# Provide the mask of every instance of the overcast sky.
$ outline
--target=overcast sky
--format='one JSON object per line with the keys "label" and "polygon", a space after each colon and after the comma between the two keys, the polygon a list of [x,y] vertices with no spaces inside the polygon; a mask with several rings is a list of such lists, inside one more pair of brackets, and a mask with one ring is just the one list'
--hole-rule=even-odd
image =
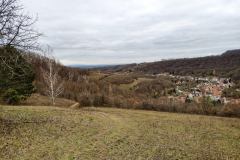
{"label": "overcast sky", "polygon": [[25,5],[25,10],[34,16],[38,14],[39,20],[36,25],[41,32],[45,33],[46,37],[41,38],[39,42],[44,44],[48,44],[53,48],[56,58],[66,65],[73,64],[107,64],[134,63],[158,61],[162,59],[175,58],[198,57],[212,55],[218,55],[228,50],[240,48],[240,0],[21,0],[21,3]]}

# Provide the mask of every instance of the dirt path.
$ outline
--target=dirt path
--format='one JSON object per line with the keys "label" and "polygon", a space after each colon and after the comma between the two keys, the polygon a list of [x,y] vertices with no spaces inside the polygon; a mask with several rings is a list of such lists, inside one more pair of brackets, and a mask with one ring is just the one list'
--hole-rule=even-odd
{"label": "dirt path", "polygon": [[74,109],[78,107],[80,104],[78,103],[76,103],[68,108],[73,109]]}

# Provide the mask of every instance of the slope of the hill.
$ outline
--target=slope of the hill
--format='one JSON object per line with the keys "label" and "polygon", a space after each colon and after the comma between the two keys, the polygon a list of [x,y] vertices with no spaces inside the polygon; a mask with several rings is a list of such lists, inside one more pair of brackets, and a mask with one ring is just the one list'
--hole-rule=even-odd
{"label": "slope of the hill", "polygon": [[240,141],[240,119],[205,116],[198,115],[178,114],[159,112],[131,110],[108,108],[84,108],[80,110],[75,110],[64,108],[45,106],[46,107],[34,106],[4,106],[2,114],[2,119],[0,119],[0,159],[100,159],[196,159],[239,159]]}
{"label": "slope of the hill", "polygon": [[[22,105],[35,106],[52,106],[52,101],[50,97],[39,95],[41,94],[32,94],[31,97],[27,98],[27,100],[23,102],[22,101]],[[55,98],[55,102],[56,106],[61,107],[67,108],[77,103],[74,101],[62,98]]]}
{"label": "slope of the hill", "polygon": [[134,72],[154,73],[162,73],[167,72],[181,75],[204,76],[210,76],[212,75],[214,70],[215,70],[215,75],[221,77],[230,77],[235,80],[239,80],[240,78],[240,49],[236,49],[238,50],[230,50],[220,55],[216,56],[212,56],[192,58],[174,59],[155,62],[149,63],[134,64],[130,65],[119,66],[115,66],[99,68],[93,69],[108,72],[126,72],[130,70]]}
{"label": "slope of the hill", "polygon": [[111,73],[118,72],[125,72],[131,70],[138,65],[135,63],[132,64],[120,65],[112,66],[104,67],[100,67],[92,68],[92,70],[96,71],[107,72]]}

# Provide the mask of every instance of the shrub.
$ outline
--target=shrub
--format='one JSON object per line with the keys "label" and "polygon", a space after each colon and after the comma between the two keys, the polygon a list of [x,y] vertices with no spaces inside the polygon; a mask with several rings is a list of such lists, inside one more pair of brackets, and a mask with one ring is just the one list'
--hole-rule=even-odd
{"label": "shrub", "polygon": [[103,106],[101,107],[106,106],[107,106],[108,102],[107,96],[106,98],[104,94],[101,95],[97,95],[94,97],[93,104],[95,107],[99,106]]}
{"label": "shrub", "polygon": [[240,117],[240,106],[238,105],[234,105],[228,104],[228,105],[221,107],[221,109],[218,113],[219,116],[228,117]]}
{"label": "shrub", "polygon": [[123,98],[125,99],[121,99],[123,100],[122,103],[122,108],[129,109],[133,109],[135,100],[132,98]]}
{"label": "shrub", "polygon": [[122,100],[119,98],[115,97],[114,100],[114,106],[117,108],[122,108]]}
{"label": "shrub", "polygon": [[87,95],[84,96],[80,99],[77,101],[79,102],[81,107],[87,107],[92,106],[91,99],[90,100],[89,96],[85,96]]}
{"label": "shrub", "polygon": [[142,109],[147,110],[155,110],[155,109],[154,105],[149,103],[150,102],[145,101],[143,102],[142,103]]}
{"label": "shrub", "polygon": [[9,89],[3,94],[2,98],[4,103],[10,104],[13,105],[17,105],[21,104],[21,98],[18,94],[16,90],[9,88],[11,89]]}

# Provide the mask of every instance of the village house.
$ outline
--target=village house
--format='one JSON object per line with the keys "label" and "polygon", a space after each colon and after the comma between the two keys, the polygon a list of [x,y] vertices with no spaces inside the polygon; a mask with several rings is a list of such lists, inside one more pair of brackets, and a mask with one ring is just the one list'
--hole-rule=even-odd
{"label": "village house", "polygon": [[223,101],[224,105],[231,103],[233,98],[231,97],[223,97]]}
{"label": "village house", "polygon": [[[158,99],[159,102],[161,103],[174,101],[181,102],[181,103],[186,101],[187,98],[191,99],[197,102],[198,103],[200,103],[203,97],[205,96],[210,98],[215,101],[216,101],[220,100],[222,104],[229,104],[227,103],[236,104],[240,104],[240,99],[236,100],[230,97],[223,97],[222,99],[222,90],[226,88],[232,87],[234,85],[233,81],[232,83],[227,82],[229,83],[225,84],[224,83],[224,78],[213,77],[211,81],[210,82],[208,78],[202,78],[187,76],[183,77],[185,76],[176,75],[178,76],[174,76],[182,80],[180,80],[174,84],[177,86],[176,91],[181,94],[182,93],[187,92],[183,90],[178,90],[178,86],[182,85],[183,84],[187,84],[185,78],[189,79],[193,79],[195,80],[200,79],[198,80],[203,80],[201,83],[196,85],[195,87],[191,88],[191,93],[183,94],[177,97],[170,96],[165,99],[163,98]],[[160,75],[167,75],[165,74],[157,74]],[[170,77],[174,77],[173,75],[170,75]]]}
{"label": "village house", "polygon": [[213,79],[211,81],[213,82],[218,81],[218,77],[213,77]]}
{"label": "village house", "polygon": [[184,95],[177,96],[180,98],[178,99],[184,99],[185,101],[187,97],[188,96],[184,94]]}
{"label": "village house", "polygon": [[171,102],[175,100],[175,97],[171,96],[168,97],[168,102]]}
{"label": "village house", "polygon": [[179,81],[175,84],[177,85],[181,85],[181,81]]}
{"label": "village house", "polygon": [[195,99],[194,99],[197,103],[201,103],[203,99],[202,97],[195,97]]}
{"label": "village house", "polygon": [[191,93],[186,94],[189,96],[187,97],[191,99],[194,98],[194,95]]}
{"label": "village house", "polygon": [[177,102],[184,103],[185,103],[185,99],[177,99]]}

